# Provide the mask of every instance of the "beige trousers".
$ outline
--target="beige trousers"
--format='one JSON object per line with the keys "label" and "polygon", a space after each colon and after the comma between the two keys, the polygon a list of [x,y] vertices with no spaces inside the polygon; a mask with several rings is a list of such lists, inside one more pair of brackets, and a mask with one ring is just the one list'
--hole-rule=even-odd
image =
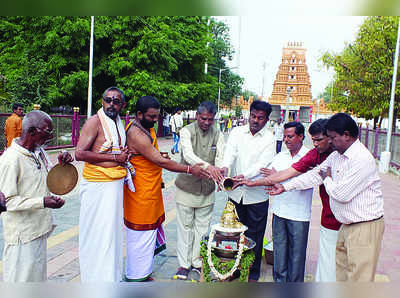
{"label": "beige trousers", "polygon": [[3,278],[5,282],[42,282],[47,280],[47,242],[48,232],[46,234],[27,243],[14,245],[10,244],[5,244],[3,256]]}
{"label": "beige trousers", "polygon": [[198,268],[202,266],[202,261],[200,255],[200,242],[202,237],[207,234],[209,227],[213,209],[215,204],[213,204],[203,207],[191,207],[176,203],[177,215],[177,254],[179,266],[188,269],[192,266]]}
{"label": "beige trousers", "polygon": [[361,281],[363,282],[374,281],[377,264],[380,252],[384,229],[384,219],[382,218],[376,220],[352,224],[349,225],[343,224],[339,231],[336,247],[336,277],[337,281]]}

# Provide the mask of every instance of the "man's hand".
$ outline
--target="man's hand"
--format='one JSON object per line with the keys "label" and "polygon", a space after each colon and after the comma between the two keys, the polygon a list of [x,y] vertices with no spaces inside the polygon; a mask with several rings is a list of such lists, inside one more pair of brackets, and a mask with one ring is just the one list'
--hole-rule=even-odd
{"label": "man's hand", "polygon": [[117,162],[123,166],[130,160],[132,154],[131,153],[128,148],[129,147],[121,147],[121,153],[119,154],[114,154],[114,158],[116,162]]}
{"label": "man's hand", "polygon": [[266,193],[270,195],[278,195],[286,191],[282,184],[277,183],[272,186],[269,186],[264,189],[268,191]]}
{"label": "man's hand", "polygon": [[262,175],[266,177],[276,173],[277,172],[275,168],[270,169],[266,168],[261,168],[260,171]]}
{"label": "man's hand", "polygon": [[222,169],[221,167],[221,173],[225,178],[228,174],[228,168],[227,167],[223,167]]}
{"label": "man's hand", "polygon": [[202,167],[203,164],[202,163],[198,163],[193,166],[190,167],[190,174],[194,175],[195,176],[203,179],[207,179],[210,178],[210,175],[206,169],[205,171]]}
{"label": "man's hand", "polygon": [[62,151],[58,156],[58,160],[59,164],[64,165],[70,163],[74,160],[70,153],[66,151]]}
{"label": "man's hand", "polygon": [[53,196],[48,196],[44,197],[44,207],[47,208],[56,209],[60,208],[64,205],[65,201],[59,197]]}
{"label": "man's hand", "polygon": [[232,181],[233,179],[234,184],[232,188],[232,190],[233,190],[242,185],[243,185],[243,182],[245,178],[244,179],[244,175],[240,174],[242,175],[239,175],[232,177]]}
{"label": "man's hand", "polygon": [[212,165],[209,165],[206,169],[206,170],[209,174],[212,180],[213,179],[217,184],[221,183],[222,180],[224,176],[223,175],[221,169],[216,167]]}
{"label": "man's hand", "polygon": [[321,175],[321,177],[323,181],[326,177],[330,177],[332,178],[331,172],[331,168],[329,167],[327,168],[326,169],[326,170],[321,169],[319,172],[320,177]]}
{"label": "man's hand", "polygon": [[0,193],[0,215],[1,213],[1,212],[6,211],[6,200],[5,196],[1,191]]}
{"label": "man's hand", "polygon": [[243,184],[249,187],[264,186],[271,186],[275,183],[273,183],[266,177],[267,178],[263,178],[256,180],[253,181],[245,179]]}

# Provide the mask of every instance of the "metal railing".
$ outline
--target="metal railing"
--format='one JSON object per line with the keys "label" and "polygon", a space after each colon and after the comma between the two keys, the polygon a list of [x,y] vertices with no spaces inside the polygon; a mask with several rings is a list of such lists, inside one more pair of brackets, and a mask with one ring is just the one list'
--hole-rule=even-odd
{"label": "metal railing", "polygon": [[[46,145],[46,150],[69,148],[75,147],[79,141],[80,131],[87,119],[87,115],[79,115],[79,109],[74,109],[73,115],[66,115],[54,114],[50,115],[53,121],[53,131],[54,137],[49,143],[47,147]],[[9,113],[0,113],[0,129],[1,133],[0,142],[0,154],[4,152],[5,144],[4,129],[6,120],[11,114]],[[127,114],[121,118],[124,122],[125,127],[134,117]]]}
{"label": "metal railing", "polygon": [[[380,159],[381,152],[385,151],[386,139],[387,131],[379,129],[374,130],[367,127],[366,128],[359,126],[359,140],[368,148],[375,158]],[[400,133],[392,133],[391,140],[391,146],[390,150],[392,154],[391,153],[391,158],[390,165],[398,169],[400,168]]]}

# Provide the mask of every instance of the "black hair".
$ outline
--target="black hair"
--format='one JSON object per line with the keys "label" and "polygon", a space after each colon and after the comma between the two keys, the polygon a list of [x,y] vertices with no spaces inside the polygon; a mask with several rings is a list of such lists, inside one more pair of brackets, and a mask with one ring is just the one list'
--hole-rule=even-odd
{"label": "black hair", "polygon": [[143,96],[137,100],[135,107],[135,113],[142,112],[140,113],[145,114],[148,110],[148,109],[152,108],[156,109],[160,109],[160,105],[158,101],[154,97],[150,96]]}
{"label": "black hair", "polygon": [[354,138],[357,138],[359,133],[359,129],[356,122],[355,121],[351,116],[345,113],[337,113],[329,118],[327,122],[326,127],[327,131],[333,131],[339,134],[339,135],[343,136],[345,131],[348,131],[350,135]]}
{"label": "black hair", "polygon": [[23,105],[20,103],[14,103],[12,106],[12,112],[13,112],[19,108],[23,108]]}
{"label": "black hair", "polygon": [[264,101],[258,100],[256,100],[252,102],[250,106],[250,112],[251,114],[252,110],[265,111],[266,115],[266,116],[268,119],[272,111],[272,106],[268,103]]}
{"label": "black hair", "polygon": [[310,134],[311,135],[313,136],[321,133],[326,136],[327,136],[326,125],[328,121],[328,119],[318,119],[311,124],[308,130]]}
{"label": "black hair", "polygon": [[117,91],[119,92],[121,96],[121,99],[124,103],[125,101],[125,96],[122,90],[117,87],[113,87],[115,86],[107,88],[103,94],[103,99],[109,91]]}
{"label": "black hair", "polygon": [[304,126],[300,122],[294,121],[283,124],[285,125],[284,126],[284,129],[288,129],[289,128],[295,127],[295,134],[299,136],[302,135],[305,137],[305,130]]}
{"label": "black hair", "polygon": [[205,101],[201,103],[197,110],[197,113],[200,114],[205,113],[203,112],[209,113],[215,115],[217,110],[215,104],[209,101]]}
{"label": "black hair", "polygon": [[175,113],[179,112],[177,111],[181,111],[183,110],[179,107],[178,106],[175,110]]}

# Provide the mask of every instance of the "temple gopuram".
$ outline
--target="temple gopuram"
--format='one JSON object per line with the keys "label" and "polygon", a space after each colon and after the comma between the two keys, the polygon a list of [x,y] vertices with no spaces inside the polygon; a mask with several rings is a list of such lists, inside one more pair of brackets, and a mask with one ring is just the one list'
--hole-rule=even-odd
{"label": "temple gopuram", "polygon": [[[334,113],[328,107],[322,98],[318,100],[312,98],[310,77],[306,63],[306,49],[301,42],[288,42],[282,52],[282,59],[273,86],[273,90],[271,95],[267,101],[271,104],[273,109],[269,120],[276,120],[281,117],[286,122],[294,121],[307,122],[311,122],[320,118],[327,118]],[[238,105],[242,107],[243,112],[248,110],[253,99],[252,97],[247,101],[242,96],[232,99],[231,107],[221,106],[225,110],[233,109]],[[288,109],[288,119],[285,119],[286,115],[286,109]],[[263,100],[260,96],[258,99]]]}
{"label": "temple gopuram", "polygon": [[[282,59],[273,86],[273,90],[271,96],[268,101],[273,107],[273,110],[270,119],[276,119],[280,117],[286,122],[293,121],[310,122],[312,119],[313,102],[311,90],[310,76],[307,69],[306,60],[306,50],[301,42],[288,42],[285,48],[283,48]],[[286,115],[286,108],[289,111],[288,116],[289,119],[285,119]]]}

